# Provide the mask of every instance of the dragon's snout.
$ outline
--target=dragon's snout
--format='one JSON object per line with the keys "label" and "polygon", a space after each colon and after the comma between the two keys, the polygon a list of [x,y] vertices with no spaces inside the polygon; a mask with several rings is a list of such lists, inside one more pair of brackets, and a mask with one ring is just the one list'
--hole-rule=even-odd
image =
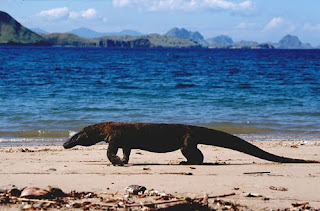
{"label": "dragon's snout", "polygon": [[69,144],[70,140],[69,140],[63,144],[63,147],[66,149],[68,149],[72,147],[70,143]]}
{"label": "dragon's snout", "polygon": [[78,134],[75,134],[77,135],[72,136],[69,140],[64,143],[63,146],[65,149],[69,149],[77,145],[78,145]]}

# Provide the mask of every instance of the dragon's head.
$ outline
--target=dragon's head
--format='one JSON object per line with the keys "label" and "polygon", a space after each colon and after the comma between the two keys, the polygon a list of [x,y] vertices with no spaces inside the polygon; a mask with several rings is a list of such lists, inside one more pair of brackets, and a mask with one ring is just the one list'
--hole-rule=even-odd
{"label": "dragon's head", "polygon": [[98,132],[94,126],[90,126],[85,128],[78,133],[73,136],[67,141],[63,144],[64,149],[68,149],[78,145],[83,146],[90,146],[102,141],[106,140],[106,136],[103,136],[99,130]]}

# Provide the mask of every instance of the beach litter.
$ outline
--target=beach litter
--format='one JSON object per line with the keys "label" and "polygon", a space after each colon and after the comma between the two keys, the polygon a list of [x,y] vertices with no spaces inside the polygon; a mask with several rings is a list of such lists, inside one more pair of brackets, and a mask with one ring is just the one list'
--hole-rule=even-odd
{"label": "beach litter", "polygon": [[271,186],[269,187],[271,190],[282,191],[288,191],[288,189],[283,187],[277,187]]}
{"label": "beach litter", "polygon": [[258,197],[264,197],[260,194],[256,193],[249,193],[251,192],[243,194],[247,197],[255,197],[253,198]]}
{"label": "beach litter", "polygon": [[166,209],[175,210],[211,210],[208,205],[209,204],[208,200],[213,199],[214,206],[220,209],[228,209],[240,206],[231,202],[223,202],[220,198],[236,195],[234,193],[215,196],[210,196],[206,194],[202,197],[191,198],[189,197],[177,197],[173,195],[152,189],[148,191],[144,186],[136,185],[131,185],[125,188],[125,194],[121,197],[106,193],[101,195],[93,192],[81,192],[73,191],[66,193],[59,188],[49,186],[45,189],[37,187],[27,187],[20,189],[15,187],[7,188],[2,188],[0,194],[0,208],[4,206],[16,207],[22,210],[34,210],[67,209],[98,210],[168,210]]}
{"label": "beach litter", "polygon": [[310,210],[311,207],[309,206],[309,202],[306,202],[302,203],[292,203],[292,206],[296,208],[298,208],[302,210],[302,209],[305,210]]}
{"label": "beach litter", "polygon": [[190,176],[194,174],[190,172],[164,172],[159,174],[163,174],[178,175],[185,175]]}
{"label": "beach litter", "polygon": [[143,170],[148,171],[152,170],[150,169],[152,168],[146,167],[144,168],[143,169]]}
{"label": "beach litter", "polygon": [[142,194],[147,190],[146,187],[138,185],[131,185],[125,188],[125,192],[129,193],[130,194],[137,195]]}
{"label": "beach litter", "polygon": [[269,174],[272,172],[266,171],[263,171],[259,172],[244,172],[243,174],[251,175],[252,174]]}
{"label": "beach litter", "polygon": [[49,198],[49,191],[47,190],[36,187],[28,187],[24,188],[21,192],[20,197],[23,198]]}
{"label": "beach litter", "polygon": [[9,196],[20,196],[21,195],[21,191],[19,189],[15,188],[11,189],[8,191]]}
{"label": "beach litter", "polygon": [[[118,193],[114,194],[108,193],[80,192],[74,190],[67,193],[59,188],[49,186],[45,188],[33,187],[27,187],[20,189],[14,186],[2,188],[0,188],[0,209],[7,209],[6,206],[23,210],[58,210],[56,209],[71,210],[77,209],[86,210],[138,210],[193,210],[246,210],[250,208],[231,201],[225,201],[221,199],[237,195],[233,193],[211,196],[207,193],[200,197],[175,196],[165,192],[152,189],[148,190],[146,187],[139,185],[131,185],[126,187],[124,193]],[[296,209],[309,209],[314,210],[310,207],[308,202],[302,203],[293,203],[290,205]],[[245,197],[262,197],[262,195],[255,193],[246,193]]]}

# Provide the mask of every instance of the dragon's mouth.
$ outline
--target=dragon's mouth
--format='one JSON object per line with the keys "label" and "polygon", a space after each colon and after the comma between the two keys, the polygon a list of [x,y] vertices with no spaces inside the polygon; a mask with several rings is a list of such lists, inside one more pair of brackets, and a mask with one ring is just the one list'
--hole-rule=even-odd
{"label": "dragon's mouth", "polygon": [[65,149],[69,149],[75,146],[75,144],[73,143],[74,142],[70,140],[66,142],[63,144],[63,146]]}

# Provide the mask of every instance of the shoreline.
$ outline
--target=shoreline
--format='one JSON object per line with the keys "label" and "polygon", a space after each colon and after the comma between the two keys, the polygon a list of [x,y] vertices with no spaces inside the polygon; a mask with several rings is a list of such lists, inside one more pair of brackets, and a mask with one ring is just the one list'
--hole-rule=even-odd
{"label": "shoreline", "polygon": [[[315,135],[304,135],[288,134],[284,133],[276,134],[269,133],[265,134],[258,134],[254,133],[250,134],[245,134],[231,133],[228,131],[220,130],[229,133],[238,137],[246,141],[255,143],[256,142],[268,142],[272,141],[277,142],[299,142],[304,143],[311,142],[320,141],[319,136]],[[0,147],[7,147],[40,146],[60,146],[66,141],[73,136],[77,132],[72,132],[69,137],[4,137],[0,138]],[[101,142],[97,145],[106,144],[103,142]]]}
{"label": "shoreline", "polygon": [[[222,200],[242,205],[254,210],[261,209],[279,209],[292,208],[292,204],[308,202],[310,207],[320,210],[320,186],[319,182],[320,174],[318,164],[279,164],[263,160],[231,150],[215,147],[200,145],[199,149],[203,152],[206,165],[178,165],[179,162],[185,160],[182,154],[178,151],[167,153],[152,153],[141,150],[133,150],[128,166],[122,167],[113,167],[106,157],[107,144],[102,144],[89,147],[77,147],[66,151],[60,146],[0,146],[0,158],[1,162],[0,177],[0,187],[14,185],[18,187],[33,186],[44,188],[49,185],[54,187],[58,187],[67,192],[72,190],[83,191],[93,191],[99,193],[112,194],[116,197],[121,197],[125,194],[124,187],[135,184],[145,186],[148,190],[153,189],[180,197],[203,197],[205,192],[210,196],[228,194],[234,191],[235,195]],[[255,145],[267,151],[278,155],[296,158],[316,160],[320,160],[320,141],[249,141]],[[247,197],[249,192],[257,197]],[[135,199],[138,203],[141,199]],[[13,205],[13,209],[18,208]],[[118,155],[123,154],[119,151]]]}

